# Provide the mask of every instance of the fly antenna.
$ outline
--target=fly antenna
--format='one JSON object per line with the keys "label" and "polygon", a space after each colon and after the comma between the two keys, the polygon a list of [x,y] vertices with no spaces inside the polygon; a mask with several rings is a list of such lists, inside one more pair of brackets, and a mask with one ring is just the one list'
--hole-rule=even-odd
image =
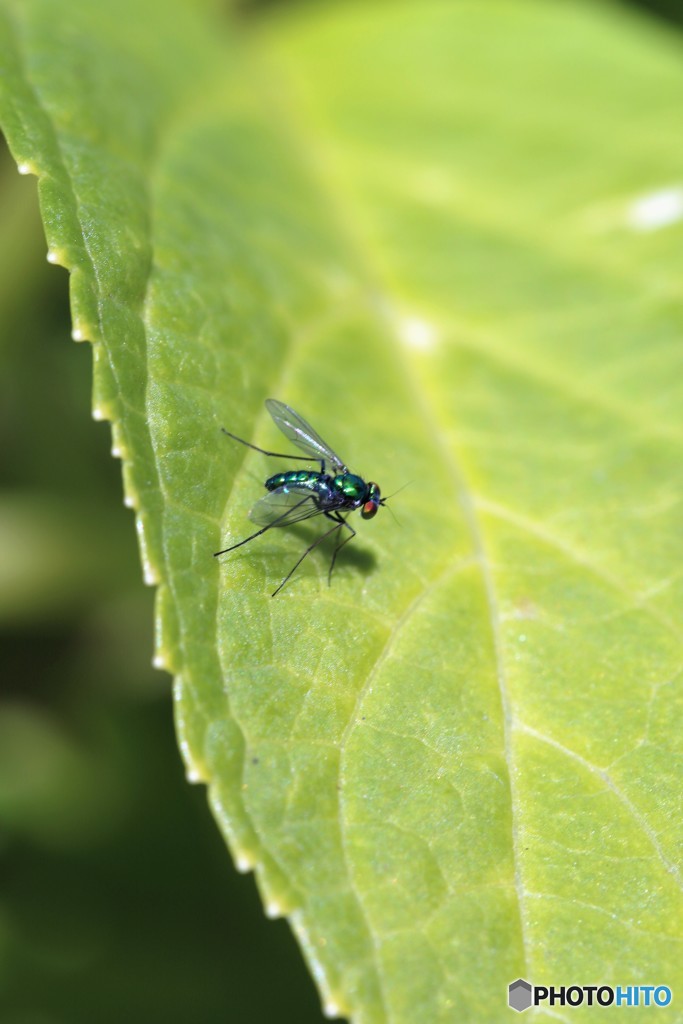
{"label": "fly antenna", "polygon": [[[393,511],[392,507],[390,506],[386,506],[397,524],[402,527],[402,525],[400,521]],[[383,502],[380,504],[385,505],[386,503],[387,502]]]}
{"label": "fly antenna", "polygon": [[389,510],[396,523],[400,526],[402,525],[400,521],[393,511],[392,507],[387,505],[387,502],[397,494],[408,486],[414,482],[412,481],[408,481],[403,485],[392,493],[392,494],[381,500],[380,504],[389,508]]}
{"label": "fly antenna", "polygon": [[415,481],[408,481],[396,490],[386,497],[382,499],[382,504],[384,504],[407,487],[411,485]]}

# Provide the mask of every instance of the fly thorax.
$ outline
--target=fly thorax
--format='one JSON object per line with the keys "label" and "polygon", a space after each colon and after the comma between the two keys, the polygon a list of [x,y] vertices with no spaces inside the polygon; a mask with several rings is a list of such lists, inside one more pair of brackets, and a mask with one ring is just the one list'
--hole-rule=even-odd
{"label": "fly thorax", "polygon": [[354,474],[347,473],[336,476],[333,481],[333,487],[334,491],[341,494],[347,499],[351,501],[360,503],[364,500],[367,489],[367,484],[362,478]]}

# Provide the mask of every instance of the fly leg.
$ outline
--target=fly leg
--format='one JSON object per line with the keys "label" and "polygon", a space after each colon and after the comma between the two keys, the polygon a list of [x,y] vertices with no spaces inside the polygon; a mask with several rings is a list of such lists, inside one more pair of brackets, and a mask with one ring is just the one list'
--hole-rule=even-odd
{"label": "fly leg", "polygon": [[[246,441],[244,437],[240,437],[236,434],[232,434],[224,427],[219,428],[229,437],[234,441],[239,441],[254,450],[254,452],[259,452],[263,455],[268,455],[273,459],[293,459],[297,462],[313,462],[316,460],[310,459],[304,455],[284,455],[280,452],[267,452],[259,447],[258,444],[254,444],[250,441]],[[324,467],[326,463],[321,460]]]}
{"label": "fly leg", "polygon": [[331,579],[335,563],[339,552],[343,546],[356,536],[356,531],[349,525],[347,521],[338,511],[334,513],[326,513],[329,518],[334,518],[338,522],[340,527],[344,526],[350,531],[350,535],[344,537],[344,539],[339,540],[334,550],[328,573],[328,586],[331,586]]}
{"label": "fly leg", "polygon": [[[232,439],[260,453],[270,457],[286,458],[291,460],[312,462],[310,461],[317,461],[306,456],[300,456],[288,454],[277,453],[263,449],[247,441],[232,433],[225,428],[221,427],[222,432]],[[324,460],[320,460],[321,462],[322,472],[324,472]]]}
{"label": "fly leg", "polygon": [[214,553],[214,557],[227,553],[240,547],[271,529],[283,525],[285,520],[290,516],[294,510],[311,500],[311,496],[307,495],[298,503],[291,508],[289,508],[281,515],[272,521],[268,523],[259,530],[249,536],[241,541],[225,549]]}
{"label": "fly leg", "polygon": [[325,515],[334,522],[334,526],[317,538],[303,553],[271,596],[276,596],[277,594],[288,581],[299,566],[307,556],[312,551],[323,541],[329,536],[341,528],[342,525],[346,525],[342,517],[336,517],[326,512]]}

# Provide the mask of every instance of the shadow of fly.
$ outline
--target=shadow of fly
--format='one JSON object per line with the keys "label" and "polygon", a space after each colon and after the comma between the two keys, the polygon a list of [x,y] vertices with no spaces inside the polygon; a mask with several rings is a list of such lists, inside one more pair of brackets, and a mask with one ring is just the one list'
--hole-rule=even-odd
{"label": "shadow of fly", "polygon": [[355,536],[356,532],[347,520],[350,513],[360,508],[362,519],[372,519],[387,499],[382,499],[379,486],[352,473],[339,457],[305,419],[284,403],[268,398],[264,404],[276,425],[288,440],[304,452],[304,456],[283,454],[265,450],[222,428],[226,435],[244,445],[269,457],[318,463],[320,470],[304,469],[288,470],[269,477],[264,485],[268,493],[256,502],[249,513],[249,518],[261,528],[236,544],[215,553],[215,557],[235,550],[274,528],[280,528],[321,516],[333,524],[309,545],[273,593],[273,597],[280,591],[306,557],[329,536],[338,535],[328,572],[329,586],[337,557],[343,546]]}

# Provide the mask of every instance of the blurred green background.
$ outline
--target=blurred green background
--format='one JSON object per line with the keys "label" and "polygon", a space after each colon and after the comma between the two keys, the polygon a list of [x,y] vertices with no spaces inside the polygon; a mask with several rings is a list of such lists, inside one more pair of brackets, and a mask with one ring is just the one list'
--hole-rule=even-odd
{"label": "blurred green background", "polygon": [[[170,678],[152,669],[153,593],[142,585],[132,513],[123,507],[119,464],[110,457],[110,429],[90,420],[91,348],[71,343],[66,272],[48,265],[33,179],[20,178],[3,144],[0,154],[0,629],[2,633],[2,685],[0,693],[0,1017],[2,1024],[174,1022],[322,1022],[317,994],[286,923],[265,920],[253,878],[240,876],[233,868],[208,811],[204,789],[187,785],[173,734]],[[683,16],[679,4],[652,1],[638,5],[678,30]]]}

